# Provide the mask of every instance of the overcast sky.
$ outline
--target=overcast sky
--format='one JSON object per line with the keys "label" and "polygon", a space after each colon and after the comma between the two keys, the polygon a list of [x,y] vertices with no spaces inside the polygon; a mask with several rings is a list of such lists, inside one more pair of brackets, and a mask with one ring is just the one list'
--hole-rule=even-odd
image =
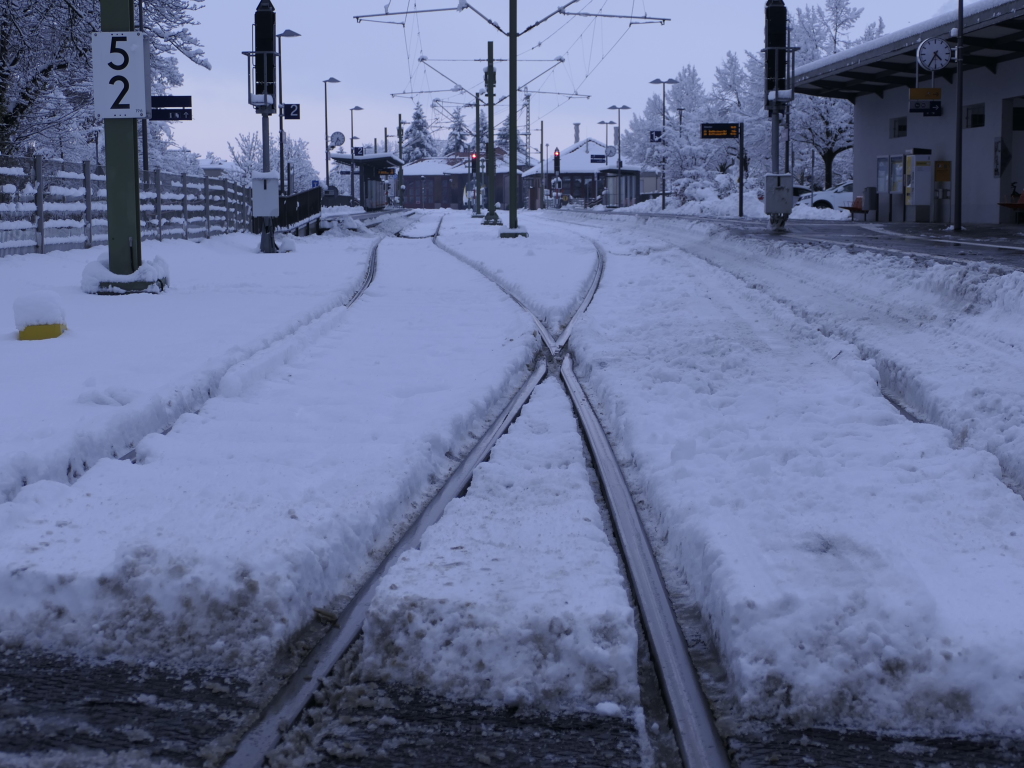
{"label": "overcast sky", "polygon": [[[453,81],[473,92],[482,88],[482,63],[442,60],[486,58],[486,41],[494,40],[496,58],[507,58],[507,38],[470,10],[410,15],[406,24],[355,22],[354,15],[383,13],[386,0],[276,0],[278,33],[290,28],[302,36],[284,40],[284,101],[302,104],[302,120],[285,122],[289,134],[308,140],[315,167],[324,172],[324,80],[335,76],[341,83],[328,85],[329,130],[350,135],[350,108],[359,105],[364,111],[355,112],[355,134],[364,141],[383,143],[385,128],[393,136],[400,112],[407,121],[417,99],[427,108],[435,97],[454,104],[467,102],[467,96],[450,91],[452,84],[417,61],[421,55]],[[539,146],[539,120],[545,121],[545,141],[552,149],[572,143],[574,122],[580,122],[582,135],[604,140],[602,121],[617,118],[607,107],[622,104],[641,110],[648,96],[661,90],[648,81],[673,77],[684,65],[694,64],[708,88],[727,50],[759,50],[763,44],[763,0],[581,0],[572,10],[669,18],[670,22],[632,25],[626,20],[555,16],[520,39],[519,83],[525,83],[562,56],[567,60],[529,86],[534,90],[590,95],[589,100],[539,94],[532,97],[532,147]],[[228,157],[227,142],[240,133],[260,130],[260,119],[246,102],[246,64],[241,52],[251,48],[251,25],[258,0],[207,0],[207,7],[195,13],[200,25],[195,30],[213,66],[212,72],[182,61],[185,85],[176,92],[193,95],[194,121],[173,124],[177,141],[192,151]],[[853,0],[864,9],[860,27],[882,16],[889,32],[936,14],[953,0]],[[565,4],[567,0],[518,0],[520,30]],[[509,3],[504,0],[472,0],[473,7],[508,29]],[[390,11],[455,7],[459,0],[390,0]],[[499,63],[499,96],[508,92],[508,69]],[[392,97],[396,93],[432,90],[441,92]],[[463,112],[472,121],[472,110]]]}

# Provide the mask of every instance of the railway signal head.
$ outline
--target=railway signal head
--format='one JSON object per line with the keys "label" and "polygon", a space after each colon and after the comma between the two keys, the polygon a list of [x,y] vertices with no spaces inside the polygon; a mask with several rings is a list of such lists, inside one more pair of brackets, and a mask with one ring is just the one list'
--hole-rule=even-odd
{"label": "railway signal head", "polygon": [[479,155],[474,151],[471,155],[471,170],[474,174],[479,172]]}
{"label": "railway signal head", "polygon": [[553,168],[556,175],[560,173],[560,161],[561,157],[560,155],[560,151],[557,147],[554,153],[554,163]]}

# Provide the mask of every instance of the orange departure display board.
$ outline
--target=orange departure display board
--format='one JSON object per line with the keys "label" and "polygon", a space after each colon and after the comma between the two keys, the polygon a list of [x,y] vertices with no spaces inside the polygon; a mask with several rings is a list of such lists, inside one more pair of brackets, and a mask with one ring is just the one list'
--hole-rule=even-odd
{"label": "orange departure display board", "polygon": [[738,139],[740,135],[740,125],[737,123],[701,123],[701,138]]}

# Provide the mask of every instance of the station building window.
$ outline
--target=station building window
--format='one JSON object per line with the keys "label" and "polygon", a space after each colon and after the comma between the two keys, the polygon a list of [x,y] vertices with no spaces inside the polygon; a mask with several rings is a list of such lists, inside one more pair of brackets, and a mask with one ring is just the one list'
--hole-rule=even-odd
{"label": "station building window", "polygon": [[907,136],[907,116],[897,117],[890,120],[890,138],[901,138]]}
{"label": "station building window", "polygon": [[965,107],[964,114],[964,128],[973,128],[984,127],[985,123],[985,106],[983,103]]}

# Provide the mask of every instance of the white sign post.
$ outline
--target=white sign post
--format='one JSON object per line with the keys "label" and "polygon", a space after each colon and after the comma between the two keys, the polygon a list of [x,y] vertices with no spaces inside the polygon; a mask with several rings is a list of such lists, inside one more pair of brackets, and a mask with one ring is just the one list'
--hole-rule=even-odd
{"label": "white sign post", "polygon": [[93,86],[95,110],[98,117],[104,119],[129,118],[148,118],[151,101],[149,62],[146,37],[142,32],[133,31],[129,32],[93,32]]}

